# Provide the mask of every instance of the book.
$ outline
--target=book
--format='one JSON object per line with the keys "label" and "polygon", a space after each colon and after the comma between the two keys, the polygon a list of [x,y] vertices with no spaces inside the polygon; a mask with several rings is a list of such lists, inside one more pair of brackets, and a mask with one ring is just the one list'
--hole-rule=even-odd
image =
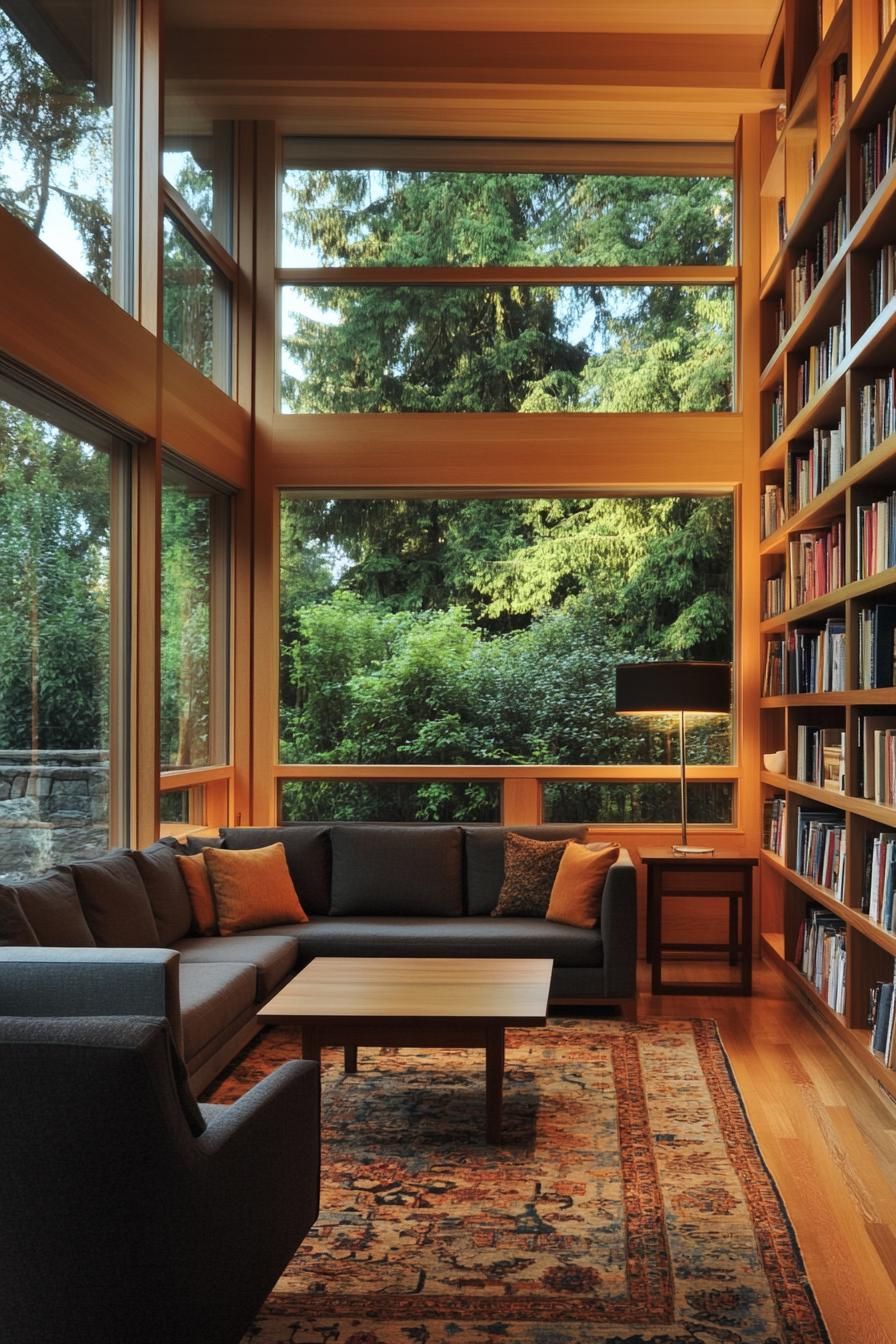
{"label": "book", "polygon": [[896,684],[896,603],[877,603],[874,607],[861,610],[859,616],[858,682],[860,689],[875,689]]}

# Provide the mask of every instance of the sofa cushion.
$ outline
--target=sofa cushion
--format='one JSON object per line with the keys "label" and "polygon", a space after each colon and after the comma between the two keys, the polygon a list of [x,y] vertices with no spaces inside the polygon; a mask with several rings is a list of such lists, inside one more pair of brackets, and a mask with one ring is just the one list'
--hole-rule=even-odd
{"label": "sofa cushion", "polygon": [[205,850],[205,860],[213,892],[219,932],[223,938],[247,929],[262,928],[273,923],[305,922],[308,918],[301,906],[286,863],[283,844],[278,842],[269,846],[251,850],[233,851],[222,848]]}
{"label": "sofa cushion", "polygon": [[553,958],[557,967],[600,967],[603,963],[603,941],[599,931],[521,917],[511,920],[464,916],[432,919],[417,917],[348,917],[336,920],[314,917],[298,931],[299,956],[301,966],[317,956],[413,956]]}
{"label": "sofa cushion", "polygon": [[458,916],[463,913],[462,867],[462,833],[459,827],[415,825],[364,825],[334,826],[331,831],[333,872],[330,914],[335,915],[399,915]]}
{"label": "sofa cushion", "polygon": [[159,947],[159,937],[148,895],[134,860],[125,852],[116,852],[95,860],[73,863],[71,868],[84,916],[98,947]]}
{"label": "sofa cushion", "polygon": [[251,849],[265,847],[278,842],[283,844],[290,875],[302,906],[307,914],[325,914],[330,910],[331,852],[328,826],[296,824],[277,827],[251,827],[221,828],[222,846],[227,849]]}
{"label": "sofa cushion", "polygon": [[79,901],[74,879],[70,871],[53,870],[41,877],[24,884],[16,884],[15,891],[23,911],[36,936],[39,944],[46,947],[96,947],[96,941],[87,923]]}
{"label": "sofa cushion", "polygon": [[297,944],[295,938],[269,935],[265,930],[257,933],[237,934],[226,939],[208,938],[185,938],[175,944],[173,949],[179,952],[182,964],[215,963],[247,964],[255,967],[257,975],[255,998],[259,1000],[269,997],[274,991],[296,968]]}
{"label": "sofa cushion", "polygon": [[191,928],[192,911],[186,887],[181,875],[173,847],[163,842],[156,842],[145,849],[131,852],[147,892],[156,925],[159,941],[162,946],[170,946],[177,940],[186,936]]}
{"label": "sofa cushion", "polygon": [[504,838],[509,829],[517,834],[540,840],[569,839],[585,841],[588,827],[581,825],[543,824],[538,826],[509,828],[495,825],[487,825],[463,827],[465,851],[466,895],[466,913],[470,915],[488,915],[495,908],[504,878]]}
{"label": "sofa cushion", "polygon": [[255,967],[246,963],[184,963],[180,968],[180,995],[185,1059],[188,1067],[192,1058],[247,1011],[255,1002],[257,975]]}
{"label": "sofa cushion", "polygon": [[549,920],[584,928],[593,928],[598,924],[601,898],[608,871],[619,856],[619,846],[606,844],[587,847],[574,842],[569,842],[561,858],[545,917]]}
{"label": "sofa cushion", "polygon": [[0,886],[0,946],[38,946],[38,939],[22,908],[15,891],[12,887]]}
{"label": "sofa cushion", "polygon": [[572,842],[565,840],[537,840],[509,832],[505,837],[505,873],[497,904],[491,914],[500,917],[544,917],[548,907],[553,886],[560,863],[566,848]]}
{"label": "sofa cushion", "polygon": [[217,934],[217,915],[209,873],[205,861],[204,852],[186,855],[176,854],[176,862],[187,891],[191,912],[190,932],[195,935],[205,936]]}

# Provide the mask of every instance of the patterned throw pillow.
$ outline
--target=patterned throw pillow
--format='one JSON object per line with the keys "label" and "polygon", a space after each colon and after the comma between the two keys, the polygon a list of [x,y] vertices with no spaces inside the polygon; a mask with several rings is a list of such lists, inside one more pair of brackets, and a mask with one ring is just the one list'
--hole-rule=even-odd
{"label": "patterned throw pillow", "polygon": [[564,840],[538,841],[508,831],[504,840],[504,878],[495,909],[491,912],[493,916],[514,916],[545,917],[555,878],[564,852],[570,841]]}

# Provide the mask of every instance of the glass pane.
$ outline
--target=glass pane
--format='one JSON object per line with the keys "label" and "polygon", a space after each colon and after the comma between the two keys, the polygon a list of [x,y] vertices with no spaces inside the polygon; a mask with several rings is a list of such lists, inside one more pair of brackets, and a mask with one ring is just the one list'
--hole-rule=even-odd
{"label": "glass pane", "polygon": [[522,286],[465,286],[285,287],[282,299],[281,409],[288,412],[645,412],[728,411],[732,404],[734,294],[731,288],[682,286]]}
{"label": "glass pane", "polygon": [[111,467],[109,455],[37,418],[0,401],[0,881],[21,878],[57,864],[105,851],[109,844],[110,571]]}
{"label": "glass pane", "polygon": [[[543,793],[543,818],[545,822],[588,822],[596,824],[648,824],[681,822],[680,787],[679,782],[625,782],[559,781],[544,784]],[[694,782],[687,785],[688,823],[728,825],[733,821],[734,787],[732,783]]]}
{"label": "glass pane", "polygon": [[541,265],[635,265],[728,264],[733,250],[732,180],[727,178],[355,169],[287,168],[283,175],[281,263],[286,266]]}
{"label": "glass pane", "polygon": [[85,2],[54,6],[52,25],[41,17],[36,6],[17,6],[15,21],[0,4],[0,205],[16,215],[61,257],[105,292],[112,292],[113,124],[113,49],[112,8],[109,4]]}
{"label": "glass pane", "polygon": [[160,795],[159,806],[161,823],[190,823],[191,799],[192,790],[187,789],[163,791]]}
{"label": "glass pane", "polygon": [[[678,764],[678,720],[621,716],[615,712],[615,669],[631,659],[732,658],[732,504],[730,496],[599,498],[322,499],[283,494],[281,508],[281,760],[288,763],[551,764]],[[729,763],[732,750],[729,716],[688,720],[688,760],[693,763]]]}
{"label": "glass pane", "polygon": [[214,489],[166,462],[163,466],[161,518],[160,756],[162,769],[219,764],[226,760],[226,704],[214,704],[213,661],[226,662],[225,622],[215,631],[214,610],[226,617],[226,593],[220,594],[215,606],[215,569],[215,546],[226,546],[226,536],[216,524],[228,501]]}
{"label": "glass pane", "polygon": [[309,821],[499,822],[501,813],[501,792],[499,783],[490,781],[463,783],[436,781],[423,783],[390,781],[384,783],[355,780],[340,781],[284,781],[281,788],[280,822]]}
{"label": "glass pane", "polygon": [[167,214],[164,221],[163,288],[164,341],[198,370],[227,391],[230,386],[230,287],[227,281]]}
{"label": "glass pane", "polygon": [[232,164],[233,144],[231,123],[216,123],[214,134],[189,136],[165,136],[163,155],[163,173],[168,182],[175,188],[205,227],[230,251],[232,244]]}

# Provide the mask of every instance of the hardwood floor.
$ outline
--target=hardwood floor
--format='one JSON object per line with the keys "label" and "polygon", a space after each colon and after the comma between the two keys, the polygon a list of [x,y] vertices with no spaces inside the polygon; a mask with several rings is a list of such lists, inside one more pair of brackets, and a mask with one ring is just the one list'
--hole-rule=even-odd
{"label": "hardwood floor", "polygon": [[[649,992],[649,968],[642,966],[639,1018],[706,1016],[717,1022],[761,1150],[784,1198],[833,1344],[896,1344],[896,1104],[861,1080],[791,994],[773,967],[756,961],[752,998],[700,995],[653,997]],[[689,963],[687,977],[699,977],[701,967]],[[706,970],[706,978],[717,977],[718,963]]]}

